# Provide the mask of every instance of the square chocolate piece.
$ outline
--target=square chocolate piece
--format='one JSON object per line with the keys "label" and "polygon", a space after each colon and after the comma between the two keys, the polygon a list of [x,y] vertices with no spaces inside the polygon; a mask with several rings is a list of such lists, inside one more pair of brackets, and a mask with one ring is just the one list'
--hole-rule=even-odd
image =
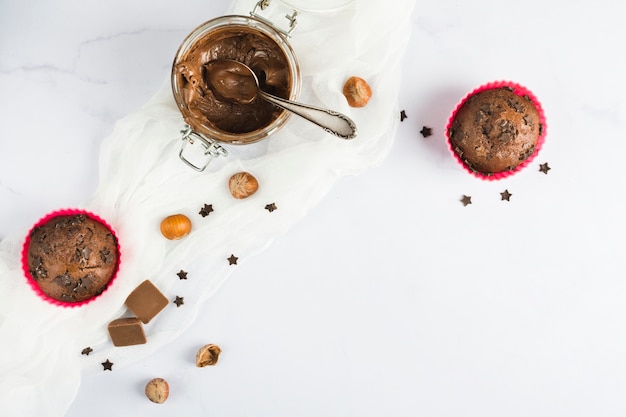
{"label": "square chocolate piece", "polygon": [[134,315],[144,323],[148,323],[153,318],[168,305],[168,300],[150,280],[146,280],[130,293],[125,302],[126,306],[132,311]]}
{"label": "square chocolate piece", "polygon": [[141,321],[137,318],[134,317],[130,318],[123,318],[117,319],[109,323],[108,328],[109,334],[114,345],[117,346],[126,346],[142,344],[146,344],[146,338]]}

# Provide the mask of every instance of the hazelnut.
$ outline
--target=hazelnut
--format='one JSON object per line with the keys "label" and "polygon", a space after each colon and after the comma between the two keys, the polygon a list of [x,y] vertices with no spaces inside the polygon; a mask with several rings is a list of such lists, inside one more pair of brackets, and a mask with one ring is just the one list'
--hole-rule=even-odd
{"label": "hazelnut", "polygon": [[360,77],[352,76],[345,83],[343,87],[343,93],[351,107],[364,107],[368,102],[372,95],[372,92],[370,87],[366,81]]}
{"label": "hazelnut", "polygon": [[211,344],[207,344],[198,350],[196,357],[196,366],[199,367],[211,366],[216,364],[218,360],[221,350],[218,345]]}
{"label": "hazelnut", "polygon": [[256,178],[251,174],[247,172],[240,172],[231,176],[229,180],[229,189],[233,197],[239,199],[247,198],[248,197],[256,192],[258,188],[258,182]]}
{"label": "hazelnut", "polygon": [[161,404],[165,402],[169,395],[169,386],[166,380],[162,378],[154,378],[148,382],[145,388],[145,393],[149,400],[155,403]]}
{"label": "hazelnut", "polygon": [[163,236],[170,240],[175,240],[180,239],[184,237],[190,233],[191,229],[191,223],[190,219],[186,216],[182,214],[175,214],[165,218],[161,221],[160,228],[161,232]]}

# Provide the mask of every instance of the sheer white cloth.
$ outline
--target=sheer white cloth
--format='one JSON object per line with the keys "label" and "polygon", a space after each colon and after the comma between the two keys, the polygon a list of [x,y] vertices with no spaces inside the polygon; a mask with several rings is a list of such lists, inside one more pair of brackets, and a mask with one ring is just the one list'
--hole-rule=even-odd
{"label": "sheer white cloth", "polygon": [[[63,415],[76,394],[83,374],[103,371],[101,363],[108,359],[118,368],[143,358],[177,336],[192,322],[201,303],[210,297],[239,265],[261,252],[319,202],[339,177],[360,172],[380,162],[388,153],[399,121],[398,96],[400,77],[400,62],[410,35],[410,17],[414,0],[384,1],[355,0],[343,9],[329,13],[300,12],[291,43],[300,62],[303,79],[301,101],[347,113],[358,124],[358,138],[344,141],[295,116],[275,135],[255,145],[228,148],[230,156],[213,161],[205,173],[194,172],[177,158],[183,121],[171,94],[169,80],[143,108],[119,121],[101,147],[99,188],[82,207],[103,217],[117,231],[122,251],[122,264],[115,284],[96,301],[78,308],[60,308],[44,302],[28,287],[20,266],[20,250],[27,230],[17,231],[0,243],[0,409],[3,415],[20,416]],[[148,344],[116,349],[109,340],[107,324],[112,320],[129,314],[123,303],[131,290],[148,277],[172,301],[175,295],[184,296],[184,309],[172,303],[145,327]],[[341,91],[344,81],[355,74],[369,81],[374,94],[366,108],[350,109]],[[159,224],[163,216],[184,212],[193,222],[192,234],[179,241],[168,241],[160,235]],[[235,200],[228,192],[227,180],[233,173],[244,170],[253,173],[261,183],[257,193],[245,200]],[[247,15],[254,1],[236,1],[232,13]],[[264,14],[279,21],[286,13],[274,3]],[[211,204],[214,211],[204,218],[198,214],[204,204]],[[182,280],[175,274],[182,269],[188,272],[188,280]],[[80,355],[85,346],[94,349],[90,355]],[[226,258],[236,255],[238,265],[231,265]],[[278,208],[271,212],[264,207],[272,202]]]}

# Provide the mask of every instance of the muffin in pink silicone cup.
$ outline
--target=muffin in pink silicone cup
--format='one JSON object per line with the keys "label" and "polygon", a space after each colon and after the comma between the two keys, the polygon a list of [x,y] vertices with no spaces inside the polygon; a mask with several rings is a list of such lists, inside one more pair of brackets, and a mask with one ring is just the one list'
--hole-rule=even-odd
{"label": "muffin in pink silicone cup", "polygon": [[120,262],[120,249],[117,237],[112,228],[99,216],[83,210],[66,209],[53,212],[42,218],[32,227],[25,240],[22,251],[22,267],[29,284],[40,297],[52,304],[67,307],[81,306],[94,300],[110,286],[116,277]]}
{"label": "muffin in pink silicone cup", "polygon": [[448,146],[453,156],[466,171],[481,179],[492,180],[505,178],[521,170],[535,158],[545,141],[546,123],[542,108],[536,97],[527,88],[512,82],[500,81],[483,85],[470,93],[458,104],[448,121],[446,132]]}

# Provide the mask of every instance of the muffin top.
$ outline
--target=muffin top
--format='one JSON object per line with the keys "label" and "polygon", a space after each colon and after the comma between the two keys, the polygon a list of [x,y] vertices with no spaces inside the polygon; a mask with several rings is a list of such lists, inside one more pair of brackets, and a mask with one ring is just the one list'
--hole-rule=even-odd
{"label": "muffin top", "polygon": [[31,276],[45,295],[59,301],[72,303],[84,301],[102,293],[117,270],[118,256],[117,241],[111,230],[102,223],[83,214],[76,215],[63,215],[54,217],[41,226],[35,227],[31,233],[28,251],[28,269]]}
{"label": "muffin top", "polygon": [[458,109],[449,128],[448,135],[452,149],[466,166],[472,170],[486,175],[513,170],[533,154],[542,130],[539,113],[534,103],[526,96],[518,96],[510,88],[505,87],[485,90],[471,95]]}

